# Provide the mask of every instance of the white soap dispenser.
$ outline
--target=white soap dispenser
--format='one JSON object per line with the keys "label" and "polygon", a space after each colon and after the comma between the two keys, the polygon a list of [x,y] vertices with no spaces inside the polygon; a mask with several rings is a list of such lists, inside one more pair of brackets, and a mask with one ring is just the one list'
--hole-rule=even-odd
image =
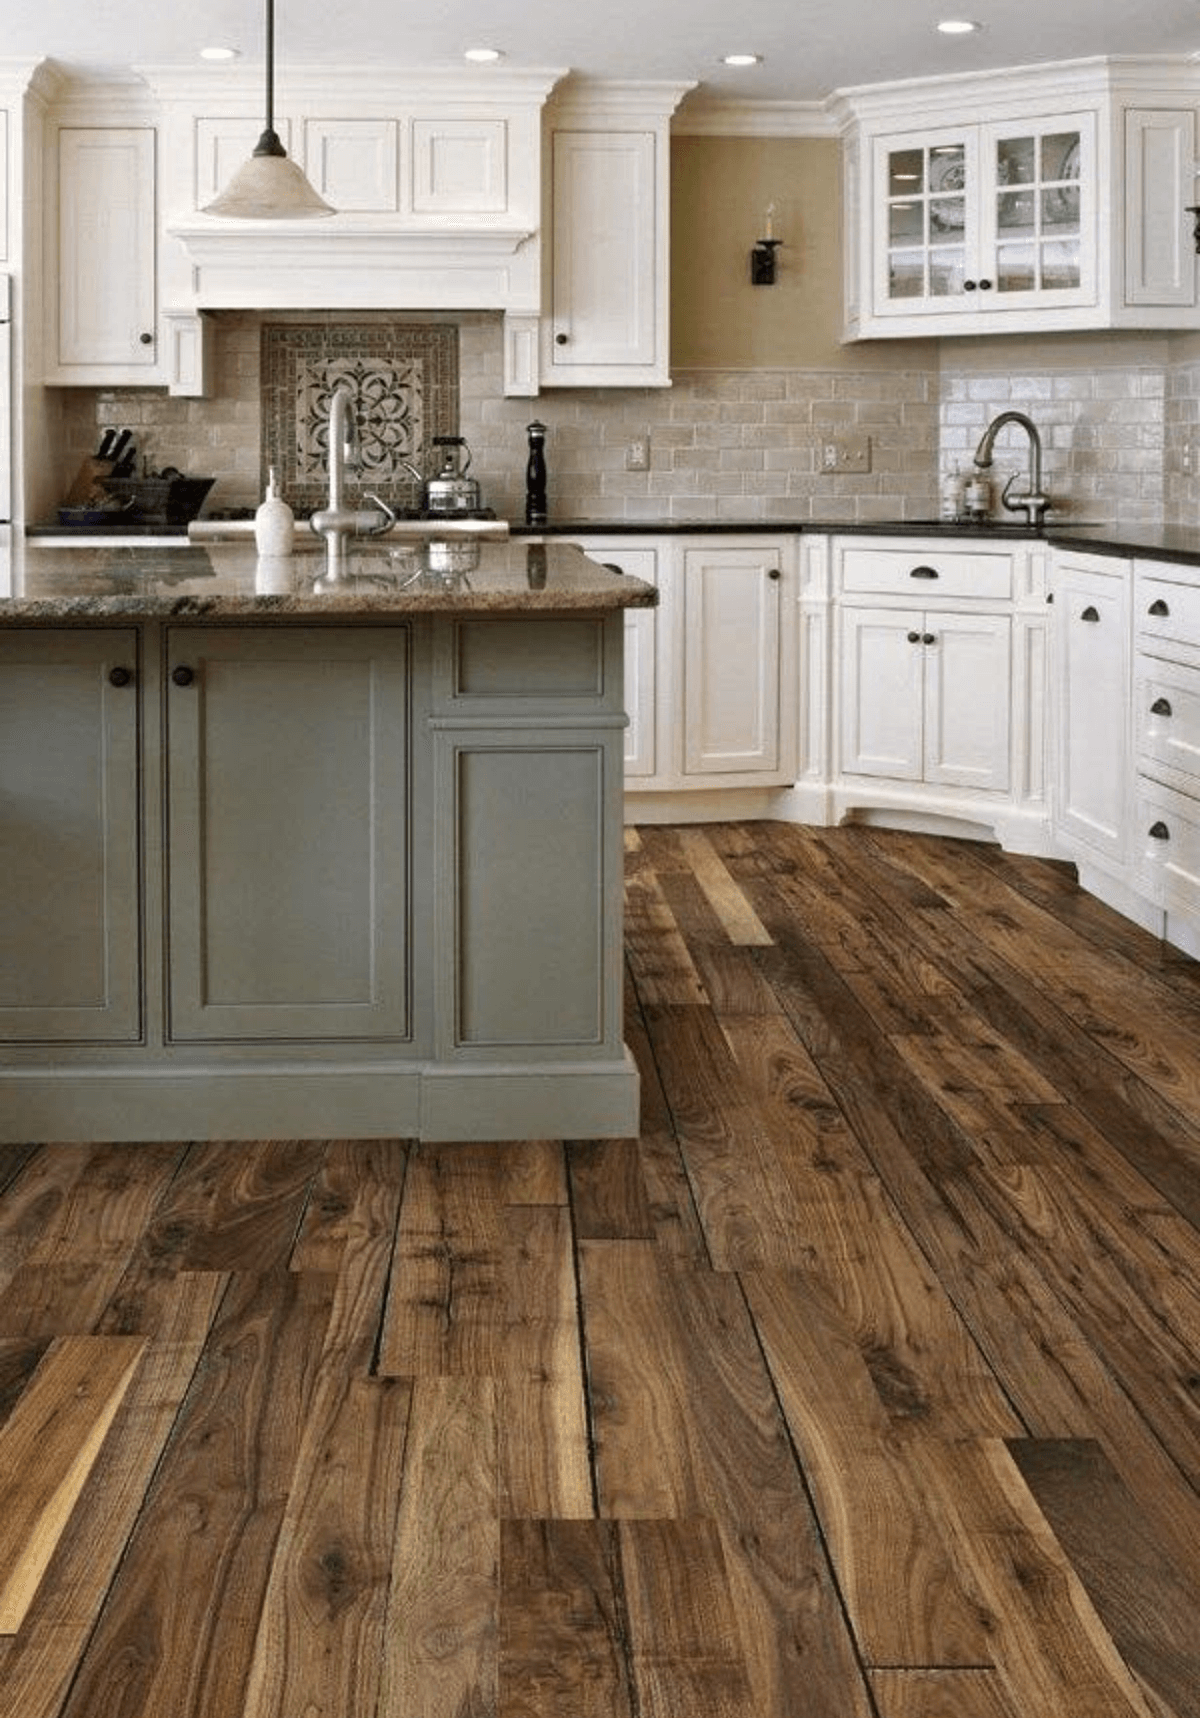
{"label": "white soap dispenser", "polygon": [[290,556],[293,550],[294,528],[294,516],[291,508],[278,492],[275,467],[269,469],[266,493],[255,514],[255,541],[260,557]]}

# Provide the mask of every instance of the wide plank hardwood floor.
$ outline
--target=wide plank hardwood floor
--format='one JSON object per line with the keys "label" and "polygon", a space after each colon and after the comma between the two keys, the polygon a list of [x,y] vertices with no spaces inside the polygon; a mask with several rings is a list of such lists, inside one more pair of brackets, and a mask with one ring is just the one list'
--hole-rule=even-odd
{"label": "wide plank hardwood floor", "polygon": [[896,831],[731,824],[627,832],[627,1033],[644,1077],[640,1138],[445,1145],[343,1140],[94,1147],[54,1141],[0,1148],[0,1718],[1200,1718],[1200,969],[1078,892],[1070,868]]}

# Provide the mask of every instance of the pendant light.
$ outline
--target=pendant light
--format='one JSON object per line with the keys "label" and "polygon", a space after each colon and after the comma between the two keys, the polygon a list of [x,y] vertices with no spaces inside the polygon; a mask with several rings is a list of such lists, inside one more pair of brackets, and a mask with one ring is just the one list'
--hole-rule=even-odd
{"label": "pendant light", "polygon": [[274,128],[274,0],[265,0],[266,14],[265,61],[266,65],[265,124],[252,155],[236,172],[220,194],[202,212],[223,217],[258,219],[286,219],[328,216],[336,211],[317,194],[298,165],[290,160]]}

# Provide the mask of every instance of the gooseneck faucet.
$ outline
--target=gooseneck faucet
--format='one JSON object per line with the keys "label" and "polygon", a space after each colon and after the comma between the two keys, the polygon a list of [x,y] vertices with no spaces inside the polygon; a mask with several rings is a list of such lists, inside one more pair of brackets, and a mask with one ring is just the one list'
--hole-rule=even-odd
{"label": "gooseneck faucet", "polygon": [[359,463],[355,392],[349,381],[344,379],[337,383],[330,398],[328,425],[328,458],[329,494],[327,507],[313,513],[310,522],[312,530],[325,538],[327,549],[327,577],[337,580],[344,572],[346,539],[353,535],[381,535],[396,523],[396,514],[374,493],[365,494],[364,499],[374,504],[370,509],[355,509],[344,504],[344,488],[346,469]]}
{"label": "gooseneck faucet", "polygon": [[1042,445],[1040,435],[1033,421],[1025,414],[1016,410],[1006,410],[998,415],[987,427],[974,454],[974,464],[981,469],[990,468],[993,458],[993,447],[997,433],[1008,424],[1016,424],[1024,430],[1029,442],[1028,490],[1010,498],[1010,491],[1018,475],[1015,471],[1004,485],[1001,498],[1004,505],[1010,511],[1025,511],[1030,525],[1038,529],[1043,523],[1045,513],[1050,504],[1049,497],[1042,491]]}

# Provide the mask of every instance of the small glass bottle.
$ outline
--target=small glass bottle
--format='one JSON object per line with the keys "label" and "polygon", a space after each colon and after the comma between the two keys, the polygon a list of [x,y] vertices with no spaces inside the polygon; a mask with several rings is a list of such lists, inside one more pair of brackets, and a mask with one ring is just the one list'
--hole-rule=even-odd
{"label": "small glass bottle", "polygon": [[546,426],[538,420],[527,425],[528,453],[526,469],[526,509],[525,516],[527,524],[546,524],[548,515],[547,506],[547,472],[544,447],[546,431]]}
{"label": "small glass bottle", "polygon": [[942,481],[940,492],[939,516],[942,521],[953,522],[962,519],[964,511],[964,478],[959,467],[955,465],[947,472]]}
{"label": "small glass bottle", "polygon": [[966,518],[978,522],[987,520],[990,516],[992,508],[992,486],[990,478],[982,471],[977,470],[968,477],[964,490],[964,507]]}

